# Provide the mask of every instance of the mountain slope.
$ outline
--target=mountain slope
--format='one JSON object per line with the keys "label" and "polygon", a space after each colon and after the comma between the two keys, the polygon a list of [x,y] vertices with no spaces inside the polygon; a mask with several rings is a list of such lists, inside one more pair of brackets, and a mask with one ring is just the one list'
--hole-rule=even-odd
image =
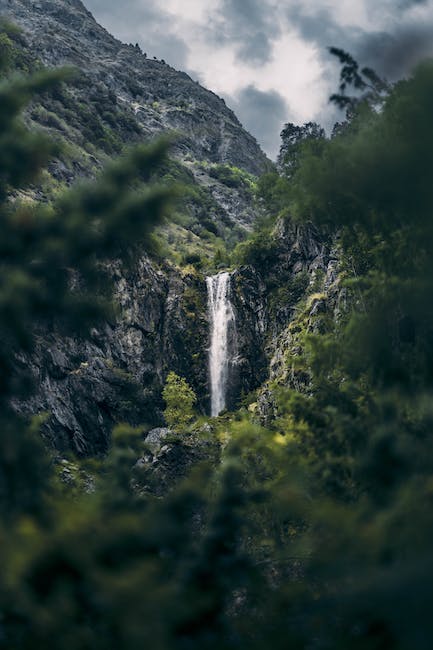
{"label": "mountain slope", "polygon": [[188,153],[194,152],[198,159],[216,163],[228,163],[242,168],[254,174],[260,173],[266,165],[267,160],[254,138],[243,130],[234,113],[226,106],[224,101],[192,80],[187,74],[177,71],[160,61],[147,59],[138,48],[120,43],[98,24],[79,0],[12,0],[0,0],[0,11],[11,18],[23,28],[32,50],[47,66],[74,65],[90,75],[94,81],[104,83],[108,89],[115,92],[119,101],[131,107],[147,136],[173,129],[183,133],[183,141],[178,151]]}
{"label": "mountain slope", "polygon": [[28,57],[34,66],[74,66],[80,71],[75,79],[53,97],[43,97],[30,113],[32,121],[66,144],[66,153],[49,169],[55,185],[69,184],[79,177],[92,176],[108,157],[118,154],[125,145],[148,140],[162,134],[175,133],[173,153],[180,164],[172,164],[167,171],[168,180],[178,180],[191,191],[179,210],[176,226],[172,225],[163,232],[163,238],[177,261],[199,254],[210,260],[215,251],[228,243],[232,246],[250,230],[259,210],[253,199],[254,175],[260,174],[269,166],[269,162],[254,138],[243,129],[233,112],[213,93],[203,88],[186,74],[175,70],[161,61],[150,60],[136,47],[120,43],[98,24],[79,0],[0,0],[0,13],[23,30]]}
{"label": "mountain slope", "polygon": [[216,163],[227,163],[240,167],[253,174],[258,174],[266,167],[267,159],[254,138],[243,129],[233,112],[227,108],[224,101],[195,82],[186,74],[175,70],[163,62],[149,59],[136,47],[120,43],[98,24],[79,0],[13,0],[0,0],[0,11],[22,27],[33,52],[46,66],[75,65],[95,82],[104,84],[107,89],[115,93],[118,101],[133,111],[146,136],[173,130],[181,132],[181,140],[177,147],[179,155],[193,154],[200,160]]}

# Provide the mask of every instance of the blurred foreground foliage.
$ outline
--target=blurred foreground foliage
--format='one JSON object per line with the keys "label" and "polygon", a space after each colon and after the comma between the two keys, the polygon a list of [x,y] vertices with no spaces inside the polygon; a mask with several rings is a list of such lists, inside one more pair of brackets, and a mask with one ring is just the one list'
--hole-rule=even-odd
{"label": "blurred foreground foliage", "polygon": [[105,171],[97,182],[63,194],[54,204],[39,204],[23,194],[56,150],[49,141],[26,130],[19,114],[33,95],[61,83],[64,73],[43,73],[37,77],[4,79],[0,87],[0,217],[2,228],[0,296],[0,647],[8,650],[77,649],[216,649],[226,648],[416,650],[431,649],[433,493],[432,417],[433,276],[432,272],[433,66],[427,63],[409,80],[393,88],[381,111],[361,104],[349,126],[331,140],[298,153],[283,192],[299,220],[313,220],[339,230],[343,261],[352,271],[350,289],[357,298],[349,315],[324,335],[309,336],[304,349],[312,380],[308,395],[283,390],[278,398],[278,418],[269,431],[253,424],[245,414],[221,420],[222,460],[218,467],[201,466],[163,499],[141,491],[138,458],[143,452],[141,430],[117,427],[108,459],[92,463],[96,490],[68,492],[58,484],[52,459],[38,438],[38,421],[28,423],[15,415],[10,402],[32,391],[21,366],[33,346],[35,322],[60,322],[66,331],[83,334],[110,309],[103,264],[111,258],[128,257],[137,243],[148,248],[151,229],[162,217],[169,196],[149,181],[164,159],[165,145],[136,149]]}

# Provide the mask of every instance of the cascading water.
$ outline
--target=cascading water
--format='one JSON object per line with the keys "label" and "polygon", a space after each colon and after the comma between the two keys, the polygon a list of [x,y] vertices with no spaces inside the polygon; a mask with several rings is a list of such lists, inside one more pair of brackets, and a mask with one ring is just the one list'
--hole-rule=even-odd
{"label": "cascading water", "polygon": [[216,417],[226,408],[227,385],[229,376],[231,331],[234,331],[235,321],[235,314],[229,298],[230,290],[230,275],[227,271],[217,275],[206,278],[208,293],[208,303],[210,326],[209,366],[211,394],[211,416]]}

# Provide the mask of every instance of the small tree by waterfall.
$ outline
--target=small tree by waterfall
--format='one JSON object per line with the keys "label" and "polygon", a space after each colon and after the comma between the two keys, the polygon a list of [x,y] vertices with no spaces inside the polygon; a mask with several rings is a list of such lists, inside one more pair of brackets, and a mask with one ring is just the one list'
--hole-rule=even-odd
{"label": "small tree by waterfall", "polygon": [[207,277],[208,301],[210,328],[209,369],[211,393],[211,416],[216,417],[226,408],[227,387],[229,376],[230,354],[230,328],[235,326],[235,314],[229,298],[230,290],[230,275],[227,271],[214,276]]}
{"label": "small tree by waterfall", "polygon": [[182,429],[190,423],[194,416],[194,406],[197,400],[195,393],[184,378],[179,376],[173,372],[169,372],[163,392],[163,398],[166,404],[164,415],[166,422],[169,427],[178,428]]}

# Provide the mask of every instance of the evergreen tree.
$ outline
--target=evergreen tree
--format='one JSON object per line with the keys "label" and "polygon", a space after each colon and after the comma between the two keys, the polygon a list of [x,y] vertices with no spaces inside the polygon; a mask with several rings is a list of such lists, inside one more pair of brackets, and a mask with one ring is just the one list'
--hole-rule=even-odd
{"label": "evergreen tree", "polygon": [[[109,299],[102,291],[105,279],[104,263],[113,258],[129,258],[131,247],[140,242],[146,247],[152,228],[161,220],[168,197],[167,191],[153,185],[143,185],[143,181],[148,181],[165,158],[166,144],[135,148],[119,162],[111,164],[96,183],[85,184],[60,197],[55,204],[41,203],[24,198],[23,190],[31,189],[40,172],[50,159],[59,153],[59,147],[41,134],[29,131],[22,120],[22,111],[37,93],[48,92],[67,78],[68,71],[42,72],[30,77],[14,77],[4,79],[0,87],[0,215],[2,234],[0,248],[1,272],[0,287],[0,402],[1,412],[0,461],[0,512],[7,517],[22,512],[32,512],[40,506],[40,491],[45,489],[47,480],[47,458],[35,429],[15,414],[10,401],[28,397],[31,386],[25,370],[25,355],[33,351],[35,326],[55,322],[64,332],[85,333],[91,325],[112,311]],[[11,58],[5,55],[0,61],[5,72]]]}

